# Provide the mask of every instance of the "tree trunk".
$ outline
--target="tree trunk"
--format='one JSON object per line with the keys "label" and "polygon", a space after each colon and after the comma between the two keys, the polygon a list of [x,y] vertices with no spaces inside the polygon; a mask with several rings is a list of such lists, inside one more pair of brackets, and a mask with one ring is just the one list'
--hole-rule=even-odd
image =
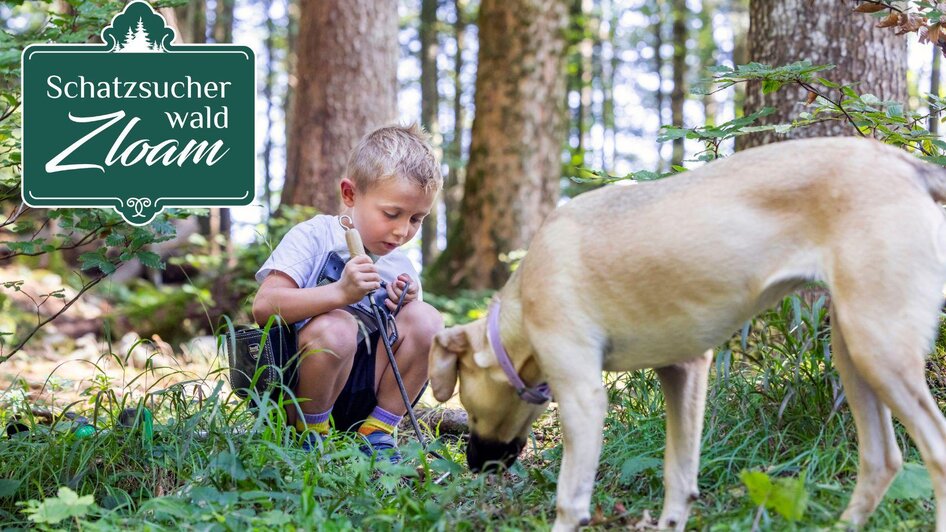
{"label": "tree trunk", "polygon": [[[286,48],[285,68],[287,81],[285,97],[283,103],[285,154],[288,163],[289,148],[292,144],[292,133],[295,122],[294,105],[297,82],[296,77],[297,49],[296,45],[298,41],[299,5],[298,0],[285,0],[287,13]],[[283,190],[283,197],[290,178],[287,172],[284,177]]]}
{"label": "tree trunk", "polygon": [[214,43],[231,43],[233,40],[233,26],[234,20],[233,16],[235,0],[216,0],[215,16],[213,30]]}
{"label": "tree trunk", "polygon": [[[749,15],[748,10],[749,0],[725,0],[729,8],[729,20],[734,33],[732,54],[731,56],[732,64],[737,65],[747,64],[750,60],[748,40]],[[745,116],[746,102],[746,84],[741,83],[734,86],[733,103],[733,116]]]}
{"label": "tree trunk", "polygon": [[[673,20],[672,32],[673,36],[673,54],[672,58],[673,78],[673,88],[671,92],[671,116],[673,127],[684,127],[684,118],[683,113],[687,90],[686,85],[687,67],[686,63],[688,34],[687,27],[687,21],[688,13],[685,0],[673,0],[671,5]],[[684,138],[673,139],[673,146],[671,160],[671,165],[682,166],[684,157]]]}
{"label": "tree trunk", "polygon": [[[700,73],[706,73],[707,69],[717,64],[719,48],[715,39],[713,20],[713,15],[716,10],[713,0],[702,0],[699,16],[701,23],[698,46],[700,61]],[[715,95],[708,92],[702,96],[704,115],[704,123],[711,126],[715,126],[718,109]]]}
{"label": "tree trunk", "polygon": [[[840,84],[854,84],[856,92],[873,94],[882,99],[906,101],[907,39],[887,29],[876,28],[874,18],[851,13],[852,2],[812,2],[808,0],[753,0],[750,4],[750,21],[748,44],[751,61],[778,66],[801,60],[808,60],[815,64],[834,64],[836,68],[822,75]],[[802,87],[788,86],[763,96],[758,82],[747,85],[745,115],[768,106],[777,110],[760,124],[788,123],[804,109],[807,93]],[[736,147],[740,150],[784,139],[857,134],[851,125],[843,121],[831,121],[793,130],[787,136],[768,131],[737,137]],[[804,21],[804,31],[799,31],[799,21]]]}
{"label": "tree trunk", "polygon": [[[421,104],[421,123],[432,137],[435,148],[439,148],[442,144],[438,117],[439,101],[437,60],[439,53],[437,18],[438,0],[422,0],[420,22]],[[432,264],[439,253],[437,239],[439,218],[438,214],[439,198],[422,226],[421,239],[422,263],[425,267]]]}
{"label": "tree trunk", "polygon": [[602,123],[604,130],[603,163],[602,168],[609,173],[614,169],[617,163],[616,158],[617,153],[616,144],[617,135],[616,128],[614,92],[615,73],[620,65],[619,57],[616,40],[616,31],[619,21],[619,14],[612,0],[605,0],[601,19],[609,21],[606,33],[603,29],[600,38],[607,51],[602,58],[603,69],[601,82],[602,88]]}
{"label": "tree trunk", "polygon": [[585,165],[586,154],[588,147],[586,139],[592,102],[592,51],[593,47],[592,32],[592,6],[590,0],[574,0],[571,7],[571,25],[577,51],[575,62],[576,71],[573,82],[578,94],[578,104],[575,121],[577,145],[573,151],[572,164]]}
{"label": "tree trunk", "polygon": [[343,177],[349,153],[360,138],[374,128],[391,123],[397,117],[396,104],[398,45],[398,22],[397,3],[389,0],[366,0],[358,2],[338,0],[301,3],[295,74],[296,86],[293,95],[291,132],[288,138],[287,171],[281,203],[311,205],[326,213],[337,213],[340,207],[337,182]]}
{"label": "tree trunk", "polygon": [[[664,103],[663,80],[663,71],[664,63],[661,50],[663,43],[663,23],[662,0],[656,0],[652,6],[653,12],[651,15],[651,29],[654,39],[654,69],[657,79],[657,87],[655,92],[656,106],[656,112],[658,120],[658,127],[665,125],[663,114]],[[658,147],[657,154],[657,173],[663,172],[664,167],[664,159],[660,149]]]}
{"label": "tree trunk", "polygon": [[[939,97],[941,81],[941,50],[937,45],[932,48],[933,57],[931,69],[930,86],[929,92],[931,96]],[[929,131],[934,135],[938,133],[938,126],[940,117],[938,112],[935,112],[935,104],[931,102],[929,106],[930,111],[929,122]]]}
{"label": "tree trunk", "polygon": [[183,6],[175,8],[175,12],[178,22],[179,38],[182,43],[206,43],[206,0],[190,0],[187,4]]}
{"label": "tree trunk", "polygon": [[274,35],[276,31],[275,23],[269,15],[274,0],[264,0],[263,4],[266,15],[266,36],[265,40],[266,56],[266,74],[264,82],[263,93],[266,104],[266,127],[263,154],[263,176],[264,180],[263,201],[266,211],[266,218],[267,222],[272,216],[273,209],[272,202],[272,185],[271,162],[273,150],[273,89],[276,73],[276,69]]}
{"label": "tree trunk", "polygon": [[[226,208],[211,208],[209,214],[209,218],[201,220],[202,233],[208,235],[210,243],[210,252],[212,256],[218,256],[222,251],[216,235],[225,235],[226,255],[232,263],[235,259],[232,249],[232,243],[230,238],[231,220],[230,210]],[[215,43],[232,43],[234,19],[233,13],[235,0],[216,0],[215,14],[212,35]]]}
{"label": "tree trunk", "polygon": [[466,0],[454,0],[455,20],[454,27],[455,35],[454,78],[454,95],[453,104],[454,126],[447,159],[448,165],[448,173],[443,194],[446,219],[445,229],[447,235],[451,234],[453,228],[459,215],[459,209],[465,177],[465,168],[463,162],[463,143],[466,115],[462,100],[463,92],[462,72],[464,66],[463,51],[465,47],[466,33]]}
{"label": "tree trunk", "polygon": [[509,270],[499,256],[514,250],[527,248],[532,237],[557,200],[561,174],[561,157],[566,124],[564,108],[565,82],[565,30],[567,26],[568,0],[483,0],[479,16],[480,45],[471,150],[459,220],[445,250],[430,277],[432,291],[443,293],[460,288],[498,288],[508,278]]}

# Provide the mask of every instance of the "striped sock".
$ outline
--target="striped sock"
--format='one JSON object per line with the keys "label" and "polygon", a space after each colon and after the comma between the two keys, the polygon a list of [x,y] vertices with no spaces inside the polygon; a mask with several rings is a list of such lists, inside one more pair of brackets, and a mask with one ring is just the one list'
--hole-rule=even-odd
{"label": "striped sock", "polygon": [[329,408],[328,410],[322,413],[314,414],[304,414],[304,419],[297,419],[296,424],[297,431],[302,432],[306,430],[311,430],[323,435],[328,433],[329,427],[329,420],[332,408]]}
{"label": "striped sock", "polygon": [[383,409],[379,406],[376,406],[369,417],[363,422],[358,431],[361,435],[367,435],[379,431],[391,434],[404,416],[399,416]]}

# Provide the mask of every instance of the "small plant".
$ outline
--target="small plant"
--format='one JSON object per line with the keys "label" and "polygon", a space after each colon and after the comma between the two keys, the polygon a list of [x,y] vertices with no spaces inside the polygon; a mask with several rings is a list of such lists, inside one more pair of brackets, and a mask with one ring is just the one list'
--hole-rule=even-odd
{"label": "small plant", "polygon": [[753,530],[758,529],[758,522],[761,517],[763,508],[773,510],[790,522],[798,522],[803,518],[808,502],[808,494],[805,488],[805,479],[803,474],[801,478],[779,478],[773,479],[765,472],[742,470],[740,477],[748,492],[749,498],[759,509],[756,520],[753,525]]}
{"label": "small plant", "polygon": [[99,507],[95,504],[93,496],[89,495],[80,497],[70,488],[64,486],[59,488],[57,496],[46,498],[41,502],[34,500],[27,501],[23,512],[29,515],[29,520],[40,525],[55,525],[67,520],[73,520],[78,527],[79,519],[97,513]]}

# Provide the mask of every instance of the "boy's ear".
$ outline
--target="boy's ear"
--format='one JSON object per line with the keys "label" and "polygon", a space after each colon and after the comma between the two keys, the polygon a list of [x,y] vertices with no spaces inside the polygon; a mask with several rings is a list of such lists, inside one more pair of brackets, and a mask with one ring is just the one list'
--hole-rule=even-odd
{"label": "boy's ear", "polygon": [[350,179],[346,177],[340,181],[340,191],[342,200],[345,206],[350,208],[354,205],[355,189],[355,183]]}

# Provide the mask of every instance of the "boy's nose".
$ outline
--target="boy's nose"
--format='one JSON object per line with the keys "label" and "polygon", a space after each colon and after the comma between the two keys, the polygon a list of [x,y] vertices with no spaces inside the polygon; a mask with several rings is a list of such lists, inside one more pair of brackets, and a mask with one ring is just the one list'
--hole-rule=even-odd
{"label": "boy's nose", "polygon": [[394,229],[393,233],[397,238],[401,239],[405,237],[409,232],[409,224],[397,224]]}

